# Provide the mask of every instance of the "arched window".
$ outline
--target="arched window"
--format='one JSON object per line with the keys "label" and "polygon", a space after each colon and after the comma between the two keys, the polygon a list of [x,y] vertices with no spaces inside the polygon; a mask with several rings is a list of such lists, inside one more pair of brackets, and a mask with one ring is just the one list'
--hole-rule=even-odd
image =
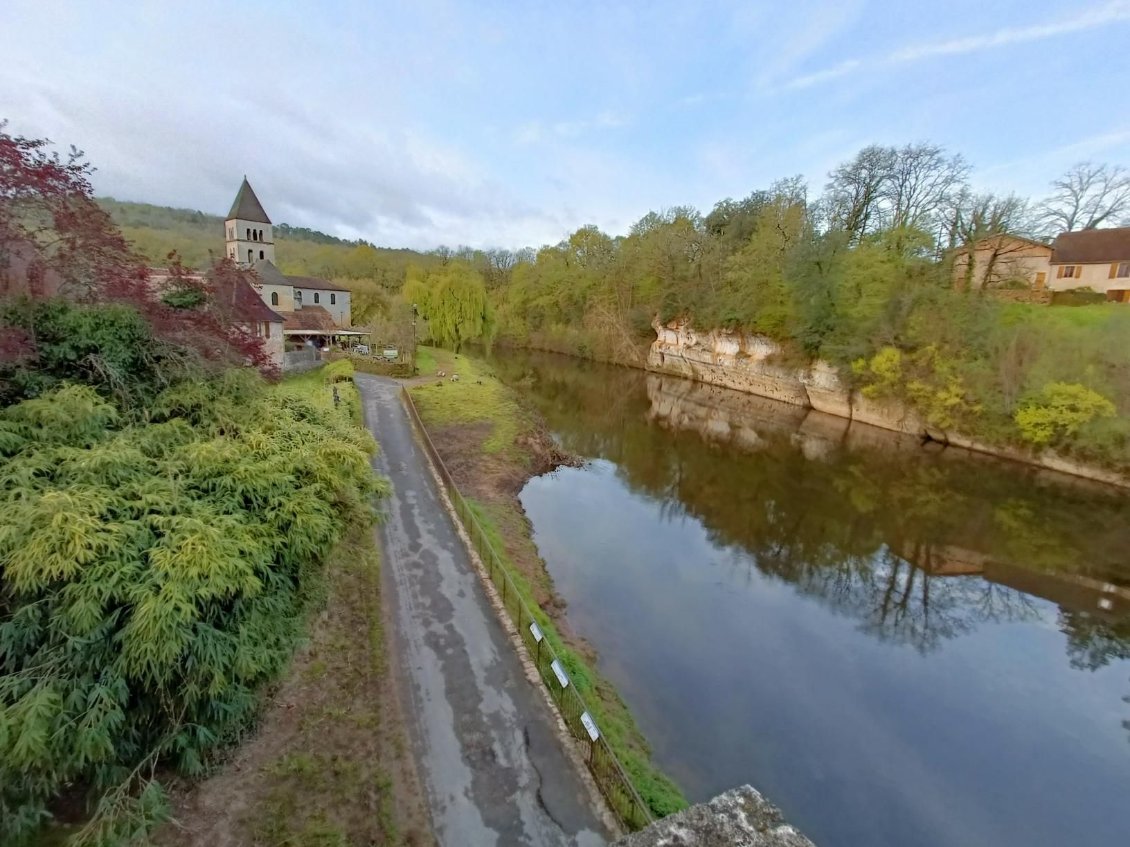
{"label": "arched window", "polygon": [[279,306],[279,297],[278,292],[271,292],[271,306]]}
{"label": "arched window", "polygon": [[313,296],[313,300],[316,305],[320,302],[320,297],[318,292],[314,292]]}
{"label": "arched window", "polygon": [[294,300],[296,304],[300,307],[302,303],[302,294],[301,290],[296,289],[294,292]]}
{"label": "arched window", "polygon": [[261,260],[265,258],[265,254],[263,250],[259,250],[259,256],[260,260]]}
{"label": "arched window", "polygon": [[257,230],[257,240],[261,242],[262,240],[263,242],[263,230],[259,229],[261,230]]}
{"label": "arched window", "polygon": [[336,294],[332,293],[330,295],[330,304],[332,305],[336,305]]}
{"label": "arched window", "polygon": [[251,235],[251,230],[250,228],[246,228],[246,239],[244,240],[252,240]]}
{"label": "arched window", "polygon": [[252,263],[253,261],[253,251],[250,249],[248,249],[247,254],[247,259],[248,263]]}

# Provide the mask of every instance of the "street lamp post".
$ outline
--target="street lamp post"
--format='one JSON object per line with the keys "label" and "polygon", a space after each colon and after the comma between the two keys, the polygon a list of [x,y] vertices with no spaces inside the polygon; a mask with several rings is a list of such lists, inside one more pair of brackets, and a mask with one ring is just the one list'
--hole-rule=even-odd
{"label": "street lamp post", "polygon": [[416,330],[418,311],[417,304],[413,303],[412,306],[412,345],[411,360],[413,367],[413,374],[416,374]]}

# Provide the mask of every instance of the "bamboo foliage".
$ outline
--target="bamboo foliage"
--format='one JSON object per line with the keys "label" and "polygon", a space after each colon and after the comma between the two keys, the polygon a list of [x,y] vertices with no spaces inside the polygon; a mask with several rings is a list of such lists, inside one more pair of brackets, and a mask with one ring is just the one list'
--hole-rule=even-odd
{"label": "bamboo foliage", "polygon": [[[149,422],[126,425],[115,408],[90,387],[70,385],[0,411],[0,844],[19,843],[35,832],[51,799],[68,785],[85,786],[101,805],[122,801],[117,786],[135,784],[143,764],[163,760],[190,774],[201,771],[208,748],[237,734],[253,715],[256,689],[279,673],[293,650],[309,599],[317,594],[321,561],[351,521],[372,519],[372,499],[386,490],[369,468],[375,442],[325,397],[311,397],[282,387],[267,390],[250,371],[233,371],[208,381],[178,384],[164,391],[148,409]],[[153,805],[152,788],[145,788],[134,800]]]}

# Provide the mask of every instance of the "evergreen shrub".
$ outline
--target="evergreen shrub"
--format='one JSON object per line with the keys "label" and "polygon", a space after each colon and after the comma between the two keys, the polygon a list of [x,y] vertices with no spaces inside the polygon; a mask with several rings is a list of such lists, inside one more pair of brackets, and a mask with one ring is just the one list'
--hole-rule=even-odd
{"label": "evergreen shrub", "polygon": [[151,777],[159,764],[189,775],[203,771],[209,749],[238,736],[254,717],[259,689],[282,672],[296,644],[310,600],[318,594],[323,559],[353,521],[371,521],[373,497],[387,490],[369,468],[376,445],[344,409],[335,409],[326,387],[269,389],[247,368],[204,381],[179,383],[156,396],[145,423],[132,423],[91,386],[68,384],[0,410],[0,844],[20,844],[33,837],[60,792],[84,791],[95,813],[97,840],[114,840],[115,830],[160,807],[160,788]]}

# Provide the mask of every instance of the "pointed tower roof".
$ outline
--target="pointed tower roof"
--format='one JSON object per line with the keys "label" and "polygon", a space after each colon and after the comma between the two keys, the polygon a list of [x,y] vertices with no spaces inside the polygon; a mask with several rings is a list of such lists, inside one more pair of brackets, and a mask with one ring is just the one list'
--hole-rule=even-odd
{"label": "pointed tower roof", "polygon": [[250,185],[245,175],[236,198],[227,217],[228,220],[235,219],[271,224],[270,220]]}

